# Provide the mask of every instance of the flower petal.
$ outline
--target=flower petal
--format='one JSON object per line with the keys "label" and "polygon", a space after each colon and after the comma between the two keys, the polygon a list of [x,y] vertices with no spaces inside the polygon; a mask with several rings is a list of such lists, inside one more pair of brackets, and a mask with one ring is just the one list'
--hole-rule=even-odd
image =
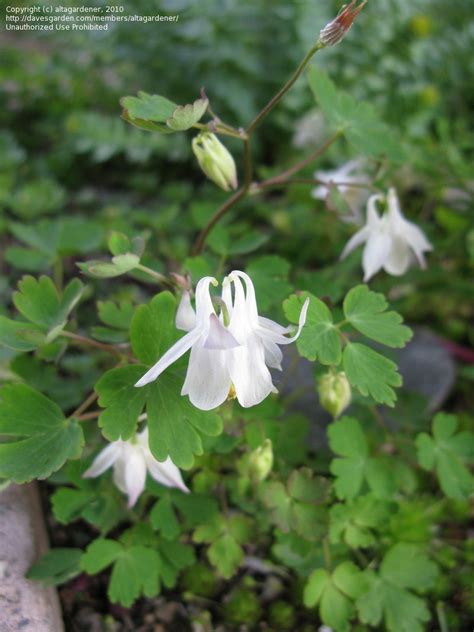
{"label": "flower petal", "polygon": [[265,350],[263,342],[257,335],[253,334],[246,341],[245,345],[227,352],[230,356],[229,367],[230,377],[235,389],[239,403],[244,407],[251,407],[261,402],[272,392],[277,392],[272,382],[271,375],[265,363]]}
{"label": "flower petal", "polygon": [[183,395],[188,395],[192,404],[202,410],[210,410],[220,405],[226,400],[230,390],[231,382],[226,363],[227,354],[233,352],[207,349],[202,346],[201,341],[192,348],[185,380],[181,393]]}
{"label": "flower petal", "polygon": [[[235,296],[233,314],[233,320],[237,321],[243,324],[245,322],[249,328],[258,327],[258,312],[255,291],[253,283],[250,277],[245,273],[241,271],[235,270],[229,276],[234,283],[235,289]],[[240,279],[243,279],[245,284],[245,296],[243,290]]]}
{"label": "flower petal", "polygon": [[175,320],[176,328],[182,330],[189,332],[191,330],[196,326],[196,315],[191,303],[191,299],[189,291],[184,291],[176,313],[176,318]]}
{"label": "flower petal", "polygon": [[115,441],[106,446],[96,457],[89,468],[82,475],[83,478],[93,478],[99,476],[114,464],[120,457],[122,453],[122,449],[123,441]]}
{"label": "flower petal", "polygon": [[239,343],[232,334],[221,322],[215,314],[210,315],[209,329],[208,334],[204,340],[204,348],[212,350],[221,350],[230,349],[239,346]]}
{"label": "flower petal", "polygon": [[382,268],[388,256],[392,242],[391,236],[386,231],[374,231],[371,234],[364,249],[363,258],[364,281],[367,281]]}
{"label": "flower petal", "polygon": [[125,492],[128,496],[129,501],[127,506],[133,507],[145,487],[147,470],[145,457],[141,448],[137,446],[133,446],[129,445],[129,449],[124,457],[123,481]]}
{"label": "flower petal", "polygon": [[421,229],[413,223],[407,221],[404,230],[404,236],[406,241],[413,251],[422,269],[426,267],[425,259],[422,252],[433,250],[432,244],[428,241]]}
{"label": "flower petal", "polygon": [[400,237],[396,237],[392,239],[392,246],[384,262],[383,267],[386,272],[394,276],[401,276],[407,271],[412,261],[412,255],[408,244]]}
{"label": "flower petal", "polygon": [[[298,328],[295,334],[289,338],[277,332],[277,330],[275,326],[280,327],[278,324],[271,321],[268,323],[272,323],[273,327],[265,326],[267,327],[258,327],[257,333],[264,341],[267,340],[275,343],[279,345],[283,345],[290,344],[298,338],[305,323],[309,306],[309,298],[307,298],[300,312]],[[291,326],[290,331],[294,330],[294,326]]]}
{"label": "flower petal", "polygon": [[163,462],[157,461],[150,452],[150,453],[146,455],[146,462],[148,470],[153,479],[164,486],[177,488],[186,493],[190,491],[185,484],[182,478],[180,471],[169,457]]}
{"label": "flower petal", "polygon": [[364,226],[364,227],[355,233],[349,240],[343,250],[340,256],[340,259],[343,259],[355,249],[359,246],[366,242],[370,235],[370,230],[368,226]]}
{"label": "flower petal", "polygon": [[135,387],[142,387],[158,378],[161,373],[191,348],[202,335],[202,331],[200,328],[196,327],[175,343],[160,359],[135,385]]}
{"label": "flower petal", "polygon": [[276,369],[281,371],[282,369],[281,363],[283,358],[283,354],[277,344],[271,340],[262,337],[262,341],[264,346],[264,351],[265,363],[268,367]]}

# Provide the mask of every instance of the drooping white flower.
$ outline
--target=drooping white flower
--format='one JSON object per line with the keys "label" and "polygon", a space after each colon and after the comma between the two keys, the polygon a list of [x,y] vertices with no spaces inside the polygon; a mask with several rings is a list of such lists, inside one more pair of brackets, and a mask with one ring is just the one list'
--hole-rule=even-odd
{"label": "drooping white flower", "polygon": [[[382,268],[388,273],[396,276],[403,275],[407,270],[415,257],[422,269],[426,267],[424,252],[431,251],[432,246],[423,233],[415,224],[405,219],[401,212],[398,198],[395,189],[390,188],[387,196],[380,194],[372,195],[368,200],[366,225],[351,237],[340,257],[344,258],[358,246],[365,243],[363,255],[364,282],[368,280]],[[380,217],[377,211],[376,203],[385,199],[387,203],[387,212]]]}
{"label": "drooping white flower", "polygon": [[369,197],[369,190],[363,185],[368,185],[370,180],[367,174],[362,171],[364,163],[361,159],[356,159],[348,162],[336,169],[325,171],[316,171],[313,176],[322,183],[312,190],[311,196],[316,199],[326,200],[330,192],[329,184],[343,182],[344,184],[337,186],[338,190],[352,211],[352,215],[340,217],[344,221],[357,222],[361,222],[362,217],[361,212]]}
{"label": "drooping white flower", "polygon": [[239,343],[219,319],[215,311],[209,291],[210,284],[218,285],[213,277],[205,277],[199,281],[196,290],[196,313],[192,307],[189,294],[185,291],[176,316],[176,327],[189,332],[174,344],[145,375],[134,385],[138,387],[144,386],[158,378],[161,373],[191,348],[191,352],[187,372],[182,394],[188,394],[192,403],[200,409],[209,410],[218,406],[227,398],[228,390],[225,351],[239,345]]}
{"label": "drooping white flower", "polygon": [[169,457],[163,462],[156,460],[149,449],[148,438],[148,428],[135,436],[134,440],[124,441],[120,440],[110,443],[98,454],[90,467],[84,472],[83,477],[92,478],[99,476],[109,468],[113,466],[113,479],[116,486],[128,496],[128,506],[132,507],[145,488],[147,470],[154,480],[167,487],[175,487],[184,492],[190,492],[184,483],[179,470]]}
{"label": "drooping white flower", "polygon": [[137,382],[136,386],[143,386],[156,379],[173,362],[191,348],[191,352],[186,376],[181,395],[188,395],[193,405],[203,410],[210,410],[222,404],[232,391],[242,406],[249,407],[258,404],[272,392],[276,392],[268,367],[281,369],[282,354],[278,345],[288,344],[296,340],[306,319],[307,303],[303,307],[297,332],[291,339],[285,336],[293,330],[293,326],[285,328],[270,320],[258,315],[254,286],[247,274],[235,270],[224,280],[221,301],[222,308],[218,318],[209,293],[209,283],[216,280],[206,277],[199,282],[196,291],[196,313],[192,307],[189,293],[184,293],[176,315],[176,327],[189,332],[181,339]]}
{"label": "drooping white flower", "polygon": [[[257,306],[254,286],[249,276],[242,271],[234,271],[224,280],[223,297],[230,315],[229,330],[241,344],[229,353],[229,369],[232,383],[239,403],[246,408],[260,403],[272,392],[277,392],[268,367],[281,370],[282,353],[279,346],[292,343],[297,339],[305,322],[309,301],[305,302],[300,314],[298,331],[289,339],[285,335],[293,331],[294,326],[284,327],[269,319],[259,316]],[[231,282],[233,283],[235,292],[232,300]],[[244,293],[243,281],[245,285]]]}

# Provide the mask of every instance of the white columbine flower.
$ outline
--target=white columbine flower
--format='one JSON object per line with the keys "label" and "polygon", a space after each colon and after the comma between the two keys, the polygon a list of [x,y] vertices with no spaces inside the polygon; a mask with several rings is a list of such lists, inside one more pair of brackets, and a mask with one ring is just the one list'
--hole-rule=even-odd
{"label": "white columbine flower", "polygon": [[321,184],[314,189],[311,194],[313,198],[317,199],[326,200],[330,191],[329,185],[332,183],[344,182],[344,184],[337,187],[339,192],[345,200],[353,213],[352,217],[342,217],[341,219],[347,221],[355,222],[361,221],[361,211],[369,196],[368,188],[363,187],[370,182],[369,176],[361,171],[364,163],[361,159],[356,159],[348,162],[337,169],[325,171],[315,171],[314,178],[325,184]]}
{"label": "white columbine flower", "polygon": [[[196,291],[196,313],[192,307],[189,294],[185,292],[176,315],[176,326],[188,332],[137,382],[136,386],[143,386],[154,380],[173,362],[191,348],[187,373],[181,394],[188,395],[193,405],[203,410],[210,410],[222,404],[232,392],[242,406],[249,407],[258,404],[272,392],[276,392],[268,367],[281,369],[282,354],[278,345],[289,344],[297,338],[305,321],[308,303],[306,302],[301,312],[298,331],[294,337],[287,338],[293,327],[283,327],[272,321],[258,315],[254,286],[247,274],[235,270],[223,282],[220,317],[216,315],[209,292],[209,284],[216,281],[207,276],[199,282]],[[245,284],[245,290],[241,278]]]}
{"label": "white columbine flower", "polygon": [[169,457],[163,462],[156,460],[149,449],[148,438],[148,428],[137,434],[134,440],[125,441],[119,440],[111,443],[104,448],[97,456],[90,467],[84,472],[83,477],[90,478],[99,476],[113,465],[113,479],[116,486],[128,496],[128,506],[132,507],[145,488],[147,470],[155,481],[167,487],[175,487],[184,492],[190,492],[184,483],[179,470]]}
{"label": "white columbine flower", "polygon": [[367,281],[382,268],[389,274],[397,276],[405,273],[415,257],[422,269],[426,266],[424,252],[432,250],[432,246],[423,233],[415,224],[406,220],[401,212],[398,198],[395,189],[391,188],[386,197],[388,209],[384,215],[379,216],[376,207],[376,202],[385,199],[385,195],[377,194],[370,197],[367,204],[367,216],[366,225],[351,238],[343,250],[341,258],[346,256],[361,244],[365,243],[363,257],[364,281]]}

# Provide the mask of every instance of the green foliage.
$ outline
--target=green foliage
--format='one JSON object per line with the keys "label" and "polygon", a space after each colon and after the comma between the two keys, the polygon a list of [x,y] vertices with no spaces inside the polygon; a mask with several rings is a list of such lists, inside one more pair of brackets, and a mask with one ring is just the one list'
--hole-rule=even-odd
{"label": "green foliage", "polygon": [[45,396],[26,385],[5,385],[0,391],[0,436],[3,440],[0,444],[0,476],[21,484],[36,478],[46,478],[62,466],[67,459],[80,458],[84,440],[82,430],[75,419],[66,419],[58,406]]}
{"label": "green foliage", "polygon": [[325,478],[319,477],[313,477],[312,472],[307,468],[293,471],[285,485],[279,481],[273,481],[262,484],[260,493],[264,505],[270,510],[272,522],[284,532],[294,531],[300,535],[312,541],[319,540],[322,534],[326,533],[327,525],[327,510],[323,505],[327,499],[328,491],[328,484]]}
{"label": "green foliage", "polygon": [[392,311],[386,312],[388,305],[383,295],[370,291],[366,285],[359,285],[350,290],[344,300],[344,314],[349,323],[365,336],[375,341],[391,347],[403,347],[412,338],[412,332],[408,327],[401,325],[402,317],[397,313]]}
{"label": "green foliage", "polygon": [[198,543],[206,542],[211,544],[207,550],[207,555],[210,561],[222,577],[228,579],[234,575],[243,559],[244,553],[241,545],[249,541],[251,537],[252,529],[252,523],[248,517],[241,515],[237,515],[227,519],[221,515],[217,515],[212,521],[198,527],[193,534],[193,540]]}
{"label": "green foliage", "polygon": [[30,568],[27,574],[27,579],[37,580],[49,586],[53,586],[67,582],[80,574],[81,570],[79,564],[83,551],[76,548],[55,548],[46,553],[43,557]]}
{"label": "green foliage", "polygon": [[259,310],[264,311],[268,310],[272,306],[279,305],[292,289],[289,280],[290,265],[285,259],[272,255],[255,258],[249,266],[247,266],[246,271],[252,279],[258,299],[258,304]]}
{"label": "green foliage", "polygon": [[368,485],[376,497],[383,499],[391,498],[396,490],[396,483],[394,479],[390,459],[379,456],[369,456],[369,445],[359,422],[355,419],[348,417],[344,417],[329,426],[328,431],[329,444],[332,450],[341,457],[333,460],[330,467],[332,473],[337,477],[334,485],[337,496],[342,499],[353,499],[362,491],[364,482]]}
{"label": "green foliage", "polygon": [[437,575],[437,567],[417,545],[400,543],[393,546],[386,554],[382,562],[378,576],[372,571],[366,571],[365,575],[370,589],[357,600],[357,607],[361,622],[376,626],[380,624],[383,618],[388,632],[421,632],[425,629],[423,624],[429,620],[430,616],[424,600],[412,593],[410,589],[421,591],[428,589],[433,585]]}
{"label": "green foliage", "polygon": [[284,302],[285,315],[292,322],[297,322],[304,302],[308,296],[310,300],[306,323],[297,343],[299,352],[305,357],[312,361],[319,360],[322,364],[331,365],[339,365],[341,358],[341,343],[339,334],[334,324],[330,310],[322,301],[308,293],[304,293],[298,296],[294,295]]}
{"label": "green foliage", "polygon": [[364,592],[365,584],[365,579],[359,568],[351,562],[343,562],[330,574],[326,569],[318,569],[312,572],[307,581],[304,592],[304,602],[307,607],[311,608],[319,605],[319,614],[324,624],[330,626],[337,632],[344,632],[350,630],[349,622],[355,614],[354,601]]}
{"label": "green foliage", "polygon": [[[109,370],[96,385],[100,405],[105,408],[98,420],[104,434],[109,440],[129,439],[135,430],[138,417],[146,404],[151,451],[158,460],[163,461],[169,456],[178,467],[190,468],[194,461],[194,455],[203,453],[201,434],[216,436],[222,431],[222,421],[215,413],[202,411],[192,406],[187,399],[181,396],[183,377],[176,367],[171,367],[153,383],[141,388],[136,388],[135,384],[148,368],[142,365],[132,365]],[[176,300],[169,292],[161,292],[147,305],[140,306],[135,312],[130,329],[132,347],[137,358],[147,365],[153,365],[178,338],[174,323]]]}
{"label": "green foliage", "polygon": [[365,548],[375,545],[377,539],[373,531],[384,527],[393,512],[393,506],[389,503],[381,501],[372,495],[359,496],[354,501],[343,504],[336,504],[331,507],[329,533],[331,542],[336,543],[343,541],[352,548]]}
{"label": "green foliage", "polygon": [[393,362],[367,346],[359,343],[349,343],[343,351],[343,365],[348,381],[364,396],[370,395],[375,401],[393,407],[396,400],[396,395],[392,387],[400,387],[403,381],[397,370],[397,365]]}
{"label": "green foliage", "polygon": [[419,434],[416,438],[417,456],[419,464],[426,470],[435,470],[442,490],[448,497],[460,500],[467,499],[474,490],[474,479],[464,463],[465,459],[474,457],[474,435],[467,431],[455,433],[459,423],[456,416],[440,413],[434,417],[431,436],[426,433]]}
{"label": "green foliage", "polygon": [[363,154],[374,159],[386,157],[393,161],[402,162],[406,155],[398,140],[385,124],[380,120],[374,107],[369,102],[359,102],[347,92],[337,89],[335,84],[324,71],[312,65],[308,75],[311,89],[329,124],[334,130],[342,132],[350,143]]}

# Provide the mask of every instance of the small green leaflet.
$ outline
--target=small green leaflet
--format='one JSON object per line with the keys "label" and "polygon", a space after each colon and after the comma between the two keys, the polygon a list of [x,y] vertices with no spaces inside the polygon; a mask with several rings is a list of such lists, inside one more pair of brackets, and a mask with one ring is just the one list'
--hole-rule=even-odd
{"label": "small green leaflet", "polygon": [[336,131],[341,130],[349,142],[359,151],[367,156],[375,159],[385,157],[396,162],[402,162],[406,155],[399,141],[384,122],[380,120],[374,107],[367,102],[358,102],[348,93],[337,88],[326,72],[312,66],[309,71],[309,83],[314,95],[330,125]]}
{"label": "small green leaflet", "polygon": [[423,632],[426,628],[424,624],[430,619],[430,614],[424,600],[413,594],[409,589],[426,590],[432,586],[438,574],[437,566],[428,558],[421,548],[413,544],[398,543],[387,552],[380,567],[379,577],[372,571],[368,570],[364,574],[369,586],[369,590],[359,597],[356,604],[360,619],[364,623],[374,626],[379,626],[383,618],[388,632]]}
{"label": "small green leaflet", "polygon": [[297,346],[301,355],[312,361],[318,360],[324,365],[338,365],[341,360],[341,342],[339,333],[334,324],[332,315],[326,304],[308,292],[290,296],[283,304],[285,314],[290,321],[297,324],[303,304],[308,296],[310,300],[306,322],[297,341]]}
{"label": "small green leaflet", "polygon": [[218,571],[225,579],[229,579],[234,575],[243,559],[244,553],[241,545],[249,541],[252,534],[252,523],[248,517],[241,515],[235,515],[228,519],[221,515],[216,515],[212,520],[205,524],[198,527],[193,534],[193,540],[198,543],[206,542],[210,543],[207,553],[210,562],[216,567]]}
{"label": "small green leaflet", "polygon": [[130,331],[132,346],[136,357],[146,365],[132,365],[112,369],[101,378],[96,386],[99,397],[99,404],[106,408],[98,420],[105,437],[111,440],[128,439],[136,429],[138,417],[146,404],[150,448],[157,460],[164,461],[169,455],[178,467],[188,468],[193,465],[195,455],[204,453],[200,433],[216,437],[222,430],[222,421],[216,413],[202,411],[192,406],[187,398],[180,395],[184,378],[181,369],[184,363],[177,363],[171,367],[154,382],[140,389],[134,386],[139,379],[180,336],[174,325],[176,300],[170,292],[161,292],[147,305],[140,306],[133,317]]}
{"label": "small green leaflet", "polygon": [[359,343],[347,343],[343,353],[343,367],[350,384],[358,389],[361,394],[365,396],[370,395],[376,402],[393,407],[396,400],[396,394],[392,387],[399,387],[402,383],[402,378],[398,371],[395,363],[367,346]]}
{"label": "small green leaflet", "polygon": [[339,420],[330,424],[328,428],[328,436],[331,449],[342,458],[336,458],[331,461],[330,470],[337,477],[334,485],[337,496],[342,499],[353,499],[360,493],[364,482],[366,482],[376,497],[382,499],[388,499],[392,497],[397,487],[390,458],[381,456],[370,457],[367,440],[358,421],[349,417],[344,417]]}
{"label": "small green leaflet", "polygon": [[456,433],[458,425],[458,420],[456,416],[443,413],[439,413],[434,417],[431,436],[426,433],[419,434],[416,439],[417,457],[419,463],[426,471],[435,469],[442,490],[448,497],[459,500],[467,499],[474,491],[474,479],[463,461],[474,456],[474,434],[468,431]]}
{"label": "small green leaflet", "polygon": [[290,476],[286,485],[279,481],[272,481],[264,483],[260,488],[262,502],[271,510],[270,519],[284,532],[294,531],[308,540],[314,541],[319,540],[326,531],[328,518],[326,509],[323,505],[327,498],[329,486],[327,480],[321,477],[313,477],[311,472],[307,467],[299,470],[294,470]]}
{"label": "small green leaflet", "polygon": [[170,133],[187,130],[194,126],[206,112],[208,105],[207,97],[198,99],[193,103],[181,106],[159,95],[150,95],[144,92],[139,92],[138,97],[128,96],[122,98],[120,102],[123,108],[122,118],[142,129],[164,133]]}
{"label": "small green leaflet", "polygon": [[354,501],[343,504],[338,503],[333,505],[330,510],[330,539],[332,543],[336,544],[342,541],[352,548],[363,548],[371,546],[376,542],[373,531],[378,528],[384,526],[391,515],[394,505],[379,500],[372,495],[360,496]]}
{"label": "small green leaflet", "polygon": [[60,295],[51,279],[46,276],[42,276],[38,279],[28,275],[20,280],[17,291],[13,295],[13,301],[20,314],[31,322],[27,323],[17,323],[2,317],[0,324],[0,340],[5,346],[24,351],[31,350],[55,339],[65,326],[69,315],[80,299],[84,290],[84,286],[79,279],[73,279]]}
{"label": "small green leaflet", "polygon": [[151,548],[139,545],[126,547],[116,540],[98,539],[90,544],[80,560],[81,569],[91,574],[96,574],[113,564],[113,568],[108,589],[108,595],[112,602],[121,604],[126,607],[130,607],[139,596],[153,597],[159,594],[161,588],[160,575],[162,560],[158,552]]}
{"label": "small green leaflet", "polygon": [[26,576],[28,579],[40,581],[49,586],[54,586],[62,584],[79,575],[81,571],[79,564],[80,559],[83,553],[81,549],[71,548],[56,548],[49,551],[38,561],[30,568]]}
{"label": "small green leaflet", "polygon": [[4,440],[0,445],[0,477],[6,478],[18,483],[24,483],[36,478],[46,478],[61,467],[67,459],[79,458],[84,441],[82,429],[75,420],[66,419],[58,406],[45,396],[24,384],[5,385],[0,391],[0,435]]}
{"label": "small green leaflet", "polygon": [[184,106],[177,106],[171,117],[167,118],[166,125],[174,131],[183,131],[191,128],[200,120],[206,111],[209,103],[207,98],[202,100],[202,98],[196,100],[193,104],[189,104]]}
{"label": "small green leaflet", "polygon": [[412,336],[412,331],[402,324],[402,317],[394,311],[386,311],[388,304],[383,295],[372,291],[365,285],[358,285],[349,291],[344,300],[343,308],[346,319],[361,333],[371,339],[391,347],[403,347]]}
{"label": "small green leaflet", "polygon": [[136,254],[128,253],[112,257],[110,261],[92,260],[81,263],[77,263],[77,266],[87,275],[94,278],[113,278],[127,273],[136,268],[140,264],[140,259]]}
{"label": "small green leaflet", "polygon": [[351,629],[349,623],[355,613],[354,602],[366,589],[366,584],[363,574],[356,565],[349,561],[345,561],[338,565],[331,575],[324,569],[318,569],[312,572],[307,581],[304,591],[304,603],[306,607],[311,608],[319,605],[319,612],[322,622],[338,632],[347,632]]}

